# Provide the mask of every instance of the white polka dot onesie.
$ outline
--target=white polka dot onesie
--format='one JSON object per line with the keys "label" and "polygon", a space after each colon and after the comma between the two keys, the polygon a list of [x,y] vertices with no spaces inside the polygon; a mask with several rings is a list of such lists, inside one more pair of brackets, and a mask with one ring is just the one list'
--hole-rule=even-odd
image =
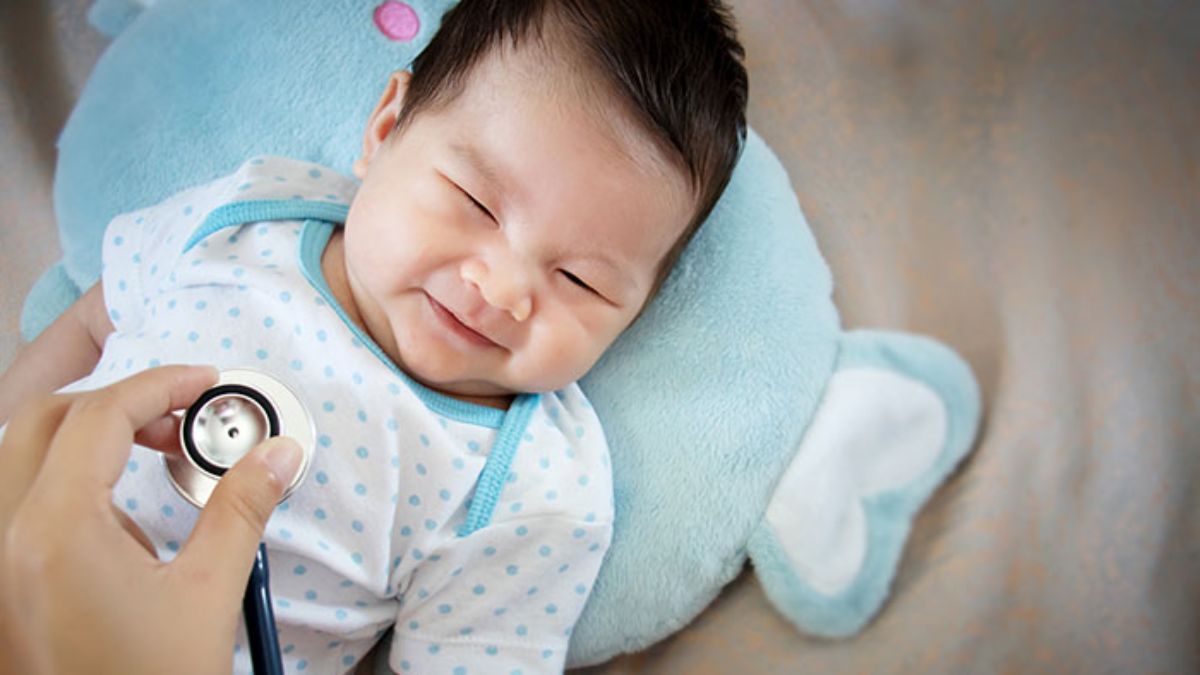
{"label": "white polka dot onesie", "polygon": [[[319,260],[333,228],[343,221],[357,184],[331,170],[295,160],[257,157],[232,175],[181,193],[156,206],[115,218],[104,237],[102,284],[115,329],[93,374],[67,388],[92,389],[161,363],[208,363],[223,368],[248,367],[275,375],[299,395],[314,419],[318,442],[308,480],[272,515],[265,534],[271,565],[270,581],[286,671],[330,673],[349,671],[391,625],[396,627],[387,662],[394,671],[418,673],[541,673],[562,671],[571,630],[582,610],[612,536],[613,498],[608,451],[598,419],[577,385],[547,394],[518,396],[507,411],[465,403],[427,389],[404,374],[345,316],[323,280]],[[197,510],[175,493],[155,452],[136,446],[114,494],[115,502],[141,526],[164,558],[172,558],[196,521]],[[235,672],[250,672],[250,661],[241,628],[233,657]]]}

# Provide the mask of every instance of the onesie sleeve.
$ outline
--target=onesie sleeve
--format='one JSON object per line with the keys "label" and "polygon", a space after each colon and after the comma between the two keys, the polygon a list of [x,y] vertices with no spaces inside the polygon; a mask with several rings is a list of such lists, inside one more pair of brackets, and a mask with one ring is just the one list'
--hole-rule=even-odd
{"label": "onesie sleeve", "polygon": [[118,332],[137,331],[152,310],[153,297],[169,284],[174,283],[174,268],[181,258],[189,233],[197,227],[195,209],[180,204],[180,197],[187,198],[189,194],[183,193],[157,206],[116,216],[109,224],[105,232],[101,252],[102,267],[101,282],[108,314]]}
{"label": "onesie sleeve", "polygon": [[493,673],[562,673],[570,635],[591,591],[612,536],[611,522],[577,520],[556,514],[494,523],[464,538],[449,539],[416,568],[403,592],[388,663],[395,672],[462,674]]}
{"label": "onesie sleeve", "polygon": [[153,298],[169,288],[185,282],[177,278],[192,236],[200,230],[214,209],[251,193],[252,172],[264,161],[256,158],[245,163],[236,172],[213,181],[185,189],[152,206],[116,216],[107,226],[101,246],[102,284],[109,316],[118,332],[136,331],[146,319],[157,313]]}

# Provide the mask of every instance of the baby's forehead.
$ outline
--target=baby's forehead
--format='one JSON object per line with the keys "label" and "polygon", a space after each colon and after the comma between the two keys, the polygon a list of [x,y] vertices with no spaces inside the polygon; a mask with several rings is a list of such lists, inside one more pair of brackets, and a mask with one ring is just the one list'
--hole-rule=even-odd
{"label": "baby's forehead", "polygon": [[694,180],[682,156],[665,133],[623,90],[619,82],[580,45],[580,41],[569,39],[570,29],[555,26],[562,22],[548,21],[541,34],[514,44],[510,39],[501,41],[485,52],[462,83],[465,91],[482,89],[492,92],[499,76],[517,78],[530,90],[545,94],[561,104],[563,114],[585,116],[599,128],[605,131],[614,151],[622,153],[648,178],[673,180],[682,176],[691,184]]}

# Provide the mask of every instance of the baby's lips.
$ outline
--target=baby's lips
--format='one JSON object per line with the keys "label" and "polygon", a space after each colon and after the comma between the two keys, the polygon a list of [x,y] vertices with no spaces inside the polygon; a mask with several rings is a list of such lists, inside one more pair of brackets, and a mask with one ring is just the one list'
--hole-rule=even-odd
{"label": "baby's lips", "polygon": [[408,4],[394,0],[387,0],[376,7],[373,14],[374,23],[380,31],[389,39],[393,41],[408,41],[413,39],[418,33],[420,29],[420,20],[416,11]]}

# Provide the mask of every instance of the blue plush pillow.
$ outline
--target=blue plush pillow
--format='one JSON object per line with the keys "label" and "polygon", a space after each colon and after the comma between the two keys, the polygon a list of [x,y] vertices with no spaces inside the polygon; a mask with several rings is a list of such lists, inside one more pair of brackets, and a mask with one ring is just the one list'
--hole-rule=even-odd
{"label": "blue plush pillow", "polygon": [[[685,625],[739,572],[749,554],[771,602],[801,629],[823,635],[848,635],[860,629],[883,603],[914,513],[971,446],[979,415],[978,395],[969,369],[950,350],[930,340],[887,332],[842,332],[831,298],[831,280],[781,165],[752,131],[731,184],[643,318],[616,342],[582,384],[603,420],[612,448],[617,517],[611,550],[571,642],[569,665],[592,663],[647,646]],[[359,146],[361,126],[389,72],[407,65],[430,37],[450,2],[378,0],[102,0],[93,7],[92,22],[118,36],[100,60],[61,136],[54,194],[65,259],[45,274],[27,301],[22,330],[31,337],[98,276],[101,233],[110,217],[227,173],[252,154],[286,155],[320,162],[348,173]]]}

